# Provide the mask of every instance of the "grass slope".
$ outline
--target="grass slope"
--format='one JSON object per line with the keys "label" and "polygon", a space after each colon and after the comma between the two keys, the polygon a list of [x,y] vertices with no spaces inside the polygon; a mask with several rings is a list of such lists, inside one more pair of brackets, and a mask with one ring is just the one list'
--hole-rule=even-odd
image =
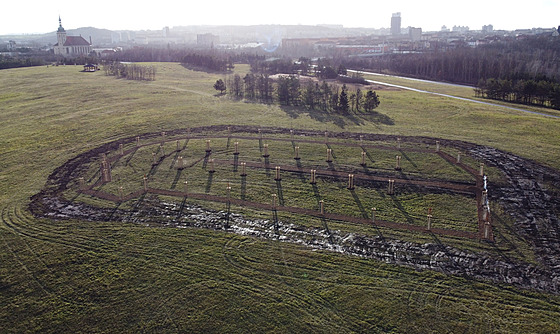
{"label": "grass slope", "polygon": [[56,221],[34,218],[26,210],[28,198],[39,190],[52,170],[77,154],[108,141],[136,134],[211,124],[277,125],[286,127],[432,136],[466,140],[507,150],[557,168],[560,164],[560,121],[543,117],[509,112],[485,106],[405,91],[382,91],[378,116],[360,115],[345,117],[214,98],[212,84],[221,76],[189,71],[176,64],[157,64],[157,81],[141,82],[118,80],[99,73],[80,73],[81,68],[72,66],[28,68],[0,71],[0,332],[261,332],[439,332],[559,332],[560,297],[430,272],[423,272],[343,255],[311,251],[300,246],[204,230],[153,228],[114,222]]}

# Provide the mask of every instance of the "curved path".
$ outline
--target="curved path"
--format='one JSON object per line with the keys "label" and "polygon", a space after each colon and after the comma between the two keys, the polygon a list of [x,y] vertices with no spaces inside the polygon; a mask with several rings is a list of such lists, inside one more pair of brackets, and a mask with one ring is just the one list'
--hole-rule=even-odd
{"label": "curved path", "polygon": [[[520,108],[512,107],[495,103],[488,102],[446,94],[423,90],[405,86],[393,84],[385,82],[373,80],[366,80],[367,82],[376,84],[408,90],[421,93],[425,93],[449,98],[470,102],[496,107],[505,108],[511,110],[543,116],[548,117],[560,119],[560,116],[553,115],[529,110]],[[401,78],[409,80],[432,83],[436,84],[457,86],[458,87],[471,87],[469,86],[452,84],[434,81],[424,80],[405,77],[395,76],[371,72],[358,71],[352,70],[348,70],[348,72],[359,73],[382,76]]]}

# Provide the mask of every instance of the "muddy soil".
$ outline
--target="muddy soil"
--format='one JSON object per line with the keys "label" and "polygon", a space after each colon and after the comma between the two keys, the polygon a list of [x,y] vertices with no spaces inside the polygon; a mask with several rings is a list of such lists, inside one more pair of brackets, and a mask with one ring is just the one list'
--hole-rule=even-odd
{"label": "muddy soil", "polygon": [[[489,199],[497,202],[515,219],[514,234],[534,247],[538,265],[502,256],[467,251],[444,245],[434,236],[434,243],[421,244],[385,238],[381,235],[375,237],[351,234],[326,228],[307,228],[288,222],[265,220],[251,220],[237,214],[210,210],[184,202],[180,204],[162,202],[156,195],[146,194],[141,196],[131,210],[120,209],[118,205],[114,208],[100,208],[66,200],[62,194],[69,186],[70,181],[82,174],[90,163],[97,161],[102,153],[117,150],[120,143],[133,143],[136,137],[130,137],[101,146],[79,155],[56,169],[49,177],[41,192],[32,197],[29,207],[34,216],[56,219],[80,219],[96,221],[124,221],[157,227],[180,227],[218,229],[240,234],[301,244],[314,248],[374,259],[388,263],[407,266],[422,270],[434,270],[449,274],[513,285],[524,288],[560,294],[560,172],[556,170],[496,149],[465,142],[439,139],[441,145],[456,147],[488,165],[496,167],[503,171],[508,182],[498,184],[488,183]],[[362,133],[332,133],[332,138],[352,138],[358,140],[362,135],[364,140],[396,140],[397,136]],[[213,126],[188,129],[193,134],[226,131],[229,126]],[[437,138],[399,136],[402,141],[433,145]],[[258,128],[249,126],[230,126],[232,132],[258,133]],[[263,133],[290,133],[288,128],[261,127]],[[315,137],[324,135],[321,131],[297,130],[296,135]],[[169,136],[187,134],[186,128],[167,132]],[[143,139],[160,137],[161,133],[149,133],[140,135]]]}

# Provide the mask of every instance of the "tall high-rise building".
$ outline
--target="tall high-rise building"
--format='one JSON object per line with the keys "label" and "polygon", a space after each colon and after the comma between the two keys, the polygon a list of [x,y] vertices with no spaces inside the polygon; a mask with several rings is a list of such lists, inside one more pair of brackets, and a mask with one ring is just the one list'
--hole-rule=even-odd
{"label": "tall high-rise building", "polygon": [[400,35],[401,31],[401,13],[399,12],[392,14],[391,23],[391,35]]}

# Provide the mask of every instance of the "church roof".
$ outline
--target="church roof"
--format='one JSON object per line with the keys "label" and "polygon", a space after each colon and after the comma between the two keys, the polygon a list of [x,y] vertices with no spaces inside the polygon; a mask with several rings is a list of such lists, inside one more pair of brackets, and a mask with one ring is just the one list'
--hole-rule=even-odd
{"label": "church roof", "polygon": [[[91,44],[85,40],[82,36],[68,36],[67,35],[66,40],[63,46],[88,46]],[[58,43],[54,45],[58,47]]]}

